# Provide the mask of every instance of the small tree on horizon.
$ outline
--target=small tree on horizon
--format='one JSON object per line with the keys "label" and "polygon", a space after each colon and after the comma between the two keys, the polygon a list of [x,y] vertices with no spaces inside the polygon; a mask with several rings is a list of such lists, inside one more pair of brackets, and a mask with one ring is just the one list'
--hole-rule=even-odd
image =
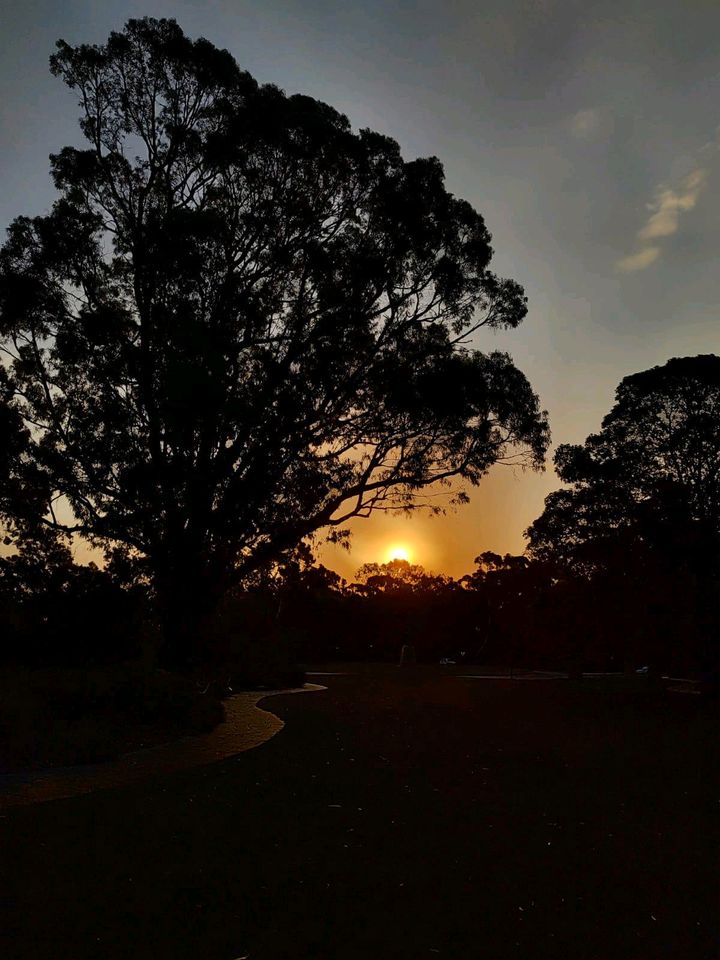
{"label": "small tree on horizon", "polygon": [[86,149],[67,147],[50,159],[59,197],[48,216],[15,219],[0,255],[0,430],[7,457],[0,451],[0,511],[12,533],[38,524],[75,534],[107,549],[119,547],[145,558],[169,643],[184,657],[202,620],[228,589],[323,527],[342,539],[348,519],[382,509],[415,509],[428,486],[457,479],[474,486],[498,460],[540,468],[548,442],[547,419],[526,379],[505,353],[471,350],[468,338],[480,328],[515,328],[527,313],[523,290],[490,272],[490,237],[480,214],[445,190],[442,166],[435,157],[405,162],[395,141],[368,130],[353,133],[346,118],[324,103],[259,84],[227,53],[202,39],[192,42],[173,20],[134,19],[101,46],[59,44],[50,68],[78,95]]}

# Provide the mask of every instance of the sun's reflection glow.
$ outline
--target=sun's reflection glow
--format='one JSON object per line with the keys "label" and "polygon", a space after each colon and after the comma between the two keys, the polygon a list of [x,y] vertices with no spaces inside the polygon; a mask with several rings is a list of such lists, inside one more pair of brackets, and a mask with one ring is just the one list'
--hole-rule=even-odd
{"label": "sun's reflection glow", "polygon": [[412,558],[412,551],[406,545],[400,544],[394,544],[386,549],[385,563],[394,560],[403,560],[411,562]]}

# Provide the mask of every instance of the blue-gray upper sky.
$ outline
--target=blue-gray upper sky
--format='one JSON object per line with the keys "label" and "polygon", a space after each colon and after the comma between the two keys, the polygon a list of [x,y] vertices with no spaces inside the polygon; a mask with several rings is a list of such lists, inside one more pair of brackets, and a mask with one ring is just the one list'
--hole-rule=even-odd
{"label": "blue-gray upper sky", "polygon": [[[518,331],[480,341],[480,346],[507,349],[531,380],[550,413],[554,442],[579,441],[598,427],[621,377],[677,356],[720,351],[720,269],[720,159],[718,141],[720,90],[720,4],[715,0],[598,0],[425,0],[421,2],[298,0],[214,0],[175,2],[5,0],[0,7],[0,227],[17,215],[42,213],[53,200],[47,155],[79,137],[74,96],[49,74],[47,62],[56,40],[102,42],[130,16],[174,16],[190,36],[202,36],[227,49],[259,80],[320,98],[346,113],[355,127],[369,126],[398,139],[406,157],[435,154],[444,162],[449,190],[471,202],[484,215],[494,238],[496,271],[522,282],[530,299],[529,317]],[[523,529],[541,512],[543,496],[558,483],[551,469],[541,477],[496,469],[463,510],[442,520],[379,518],[358,524],[350,558],[325,551],[325,559],[346,574],[367,560],[382,559],[391,542],[407,544],[427,567],[458,574],[472,569],[472,558],[483,549],[521,551]]]}

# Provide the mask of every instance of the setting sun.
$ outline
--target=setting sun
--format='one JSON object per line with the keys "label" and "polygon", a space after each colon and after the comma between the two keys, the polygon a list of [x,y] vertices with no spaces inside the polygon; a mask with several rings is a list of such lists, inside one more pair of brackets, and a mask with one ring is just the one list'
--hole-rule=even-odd
{"label": "setting sun", "polygon": [[389,562],[393,560],[402,560],[410,562],[412,557],[411,550],[405,546],[396,544],[389,547],[386,552],[386,562]]}

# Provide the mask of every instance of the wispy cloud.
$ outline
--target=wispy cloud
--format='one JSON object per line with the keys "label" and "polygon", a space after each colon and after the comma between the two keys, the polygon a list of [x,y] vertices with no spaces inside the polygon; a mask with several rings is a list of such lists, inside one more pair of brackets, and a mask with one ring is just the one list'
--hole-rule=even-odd
{"label": "wispy cloud", "polygon": [[707,179],[707,171],[703,168],[698,167],[685,177],[678,189],[663,187],[658,190],[654,201],[648,205],[650,215],[646,223],[637,233],[638,249],[633,253],[619,260],[616,265],[619,272],[628,273],[645,269],[658,259],[662,248],[656,245],[658,240],[672,235],[678,231],[681,214],[691,210],[695,207]]}
{"label": "wispy cloud", "polygon": [[680,213],[693,209],[706,180],[706,171],[698,168],[687,177],[680,192],[666,189],[659,192],[657,200],[651,207],[653,212],[647,223],[638,234],[640,240],[645,241],[667,236],[674,234],[678,229]]}
{"label": "wispy cloud", "polygon": [[648,246],[619,260],[616,265],[618,270],[625,273],[634,272],[644,269],[652,264],[657,259],[661,251],[659,246]]}

